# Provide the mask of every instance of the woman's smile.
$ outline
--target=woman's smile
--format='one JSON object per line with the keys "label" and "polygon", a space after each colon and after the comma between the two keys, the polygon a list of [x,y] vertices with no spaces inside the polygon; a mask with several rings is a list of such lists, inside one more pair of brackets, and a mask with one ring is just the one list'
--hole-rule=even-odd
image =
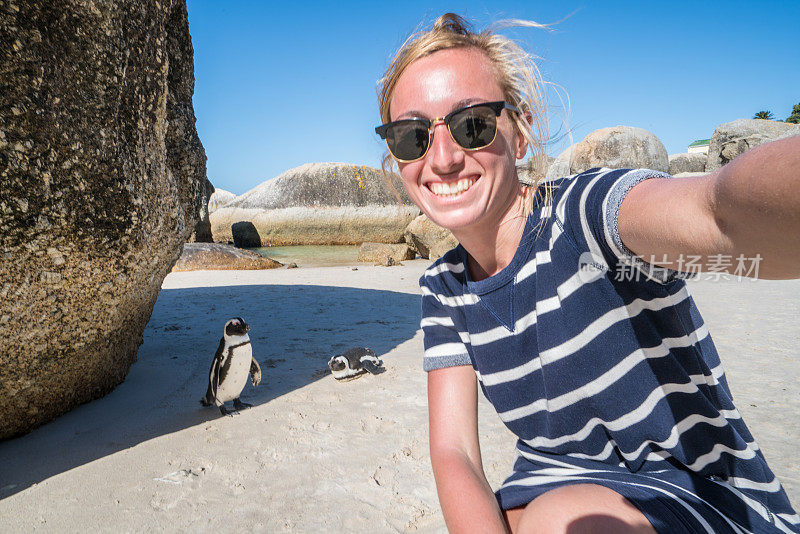
{"label": "woman's smile", "polygon": [[430,182],[426,184],[428,189],[437,197],[442,199],[455,200],[463,196],[477,182],[477,178],[470,177],[468,178],[461,178],[456,181],[446,182]]}

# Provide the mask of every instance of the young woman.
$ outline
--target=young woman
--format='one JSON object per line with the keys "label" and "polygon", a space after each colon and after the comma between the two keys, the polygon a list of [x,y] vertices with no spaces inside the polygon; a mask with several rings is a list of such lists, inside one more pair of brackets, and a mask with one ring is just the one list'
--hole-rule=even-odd
{"label": "young woman", "polygon": [[[543,121],[531,59],[508,39],[487,31],[474,34],[460,17],[446,13],[428,30],[411,37],[401,48],[380,84],[380,136],[386,139],[408,194],[429,218],[452,231],[461,244],[432,265],[420,280],[429,404],[431,460],[447,528],[461,532],[798,532],[798,517],[734,405],[714,345],[676,267],[684,255],[760,258],[759,278],[800,278],[800,136],[758,147],[710,175],[678,180],[656,171],[595,169],[533,188],[520,185],[514,165],[530,149],[541,155],[543,137],[531,134]],[[515,470],[494,495],[483,474],[477,428],[477,384],[518,439]],[[624,268],[637,276],[616,276]]]}

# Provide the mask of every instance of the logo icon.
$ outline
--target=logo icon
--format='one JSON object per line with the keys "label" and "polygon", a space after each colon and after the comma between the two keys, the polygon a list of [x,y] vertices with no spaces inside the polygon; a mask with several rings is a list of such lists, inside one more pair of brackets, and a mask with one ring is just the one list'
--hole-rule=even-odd
{"label": "logo icon", "polygon": [[579,256],[578,275],[580,280],[585,283],[590,283],[602,278],[607,270],[607,268],[604,264],[602,259],[595,256],[590,252],[584,252]]}

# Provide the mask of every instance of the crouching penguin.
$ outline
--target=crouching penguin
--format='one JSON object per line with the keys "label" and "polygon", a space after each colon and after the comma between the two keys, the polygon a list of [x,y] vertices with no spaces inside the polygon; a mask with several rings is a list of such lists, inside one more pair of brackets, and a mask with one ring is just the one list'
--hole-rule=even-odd
{"label": "crouching penguin", "polygon": [[339,380],[356,377],[366,372],[373,374],[379,374],[385,370],[383,364],[374,351],[365,347],[358,347],[346,351],[342,354],[334,356],[329,360],[328,365],[334,378]]}

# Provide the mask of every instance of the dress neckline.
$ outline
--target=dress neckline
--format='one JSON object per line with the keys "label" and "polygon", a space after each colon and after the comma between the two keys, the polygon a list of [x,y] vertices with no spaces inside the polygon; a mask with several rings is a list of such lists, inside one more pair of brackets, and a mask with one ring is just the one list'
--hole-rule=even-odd
{"label": "dress neckline", "polygon": [[460,258],[464,265],[464,270],[467,288],[470,292],[479,295],[493,291],[511,282],[527,259],[536,237],[536,226],[533,221],[539,221],[536,208],[527,218],[520,242],[510,263],[499,272],[485,279],[478,281],[472,280],[469,272],[467,251],[459,243],[457,250]]}

